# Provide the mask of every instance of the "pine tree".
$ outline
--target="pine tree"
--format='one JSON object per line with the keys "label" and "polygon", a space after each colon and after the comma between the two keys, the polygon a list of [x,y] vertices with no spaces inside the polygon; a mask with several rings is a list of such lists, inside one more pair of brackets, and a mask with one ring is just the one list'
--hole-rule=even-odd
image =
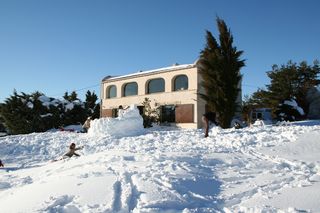
{"label": "pine tree", "polygon": [[306,98],[308,90],[314,86],[320,83],[318,77],[320,73],[319,61],[314,61],[313,66],[309,65],[304,61],[298,64],[291,61],[288,61],[286,65],[273,65],[271,71],[267,72],[267,74],[271,81],[269,85],[267,85],[267,90],[263,91],[258,91],[253,94],[252,97],[259,97],[260,101],[263,100],[262,102],[268,107],[271,107],[274,111],[279,107],[277,106],[287,100],[295,99],[300,107],[304,110],[305,113],[308,113],[309,104]]}
{"label": "pine tree", "polygon": [[[81,124],[88,116],[88,111],[86,107],[90,107],[90,116],[95,117],[99,117],[100,109],[100,105],[95,103],[97,100],[97,96],[89,91],[87,99],[88,103],[84,103],[76,97],[76,92],[72,95],[65,94],[65,101],[61,101],[57,99],[45,97],[48,101],[44,103],[40,97],[45,95],[40,92],[35,92],[30,95],[24,93],[18,94],[15,90],[13,95],[6,99],[4,103],[0,105],[0,117],[5,126],[10,132],[12,134],[21,134],[35,132],[42,132],[50,129],[73,124]],[[72,100],[70,102],[66,99]]]}
{"label": "pine tree", "polygon": [[78,96],[76,92],[74,91],[69,95],[68,91],[67,93],[66,91],[63,97],[64,99],[71,102],[74,101],[79,100],[77,96]]}
{"label": "pine tree", "polygon": [[[6,128],[4,124],[4,120],[1,116],[1,113],[0,115],[0,132],[6,132]],[[0,113],[1,111],[1,107],[3,106],[0,102]]]}
{"label": "pine tree", "polygon": [[16,91],[13,92],[15,93],[5,100],[4,104],[2,104],[1,109],[1,117],[3,118],[6,125],[10,131],[11,134],[23,134],[32,132],[32,125],[31,123],[32,119],[30,119],[31,110],[27,102],[29,97],[25,94],[18,95]]}
{"label": "pine tree", "polygon": [[87,117],[90,116],[94,119],[100,117],[100,104],[98,103],[96,103],[98,99],[97,95],[93,92],[92,93],[88,90],[86,94],[85,108],[87,112]]}
{"label": "pine tree", "polygon": [[279,104],[285,100],[288,100],[294,97],[297,93],[298,77],[297,66],[296,64],[289,61],[287,65],[285,66],[283,65],[279,67],[280,66],[274,65],[272,67],[272,71],[267,72],[268,77],[271,79],[271,84],[267,85],[268,97],[270,104],[273,108],[276,108]]}
{"label": "pine tree", "polygon": [[297,104],[297,103],[295,99],[289,99],[291,100],[287,100],[282,103],[278,105],[277,109],[275,110],[275,114],[278,121],[293,121],[300,120],[304,117],[304,113],[302,109]]}
{"label": "pine tree", "polygon": [[151,100],[149,98],[145,98],[143,102],[142,103],[143,107],[143,111],[142,115],[143,119],[143,124],[144,128],[147,128],[152,127],[152,123],[155,122],[157,122],[159,120],[159,116],[158,109],[153,109],[151,106]]}
{"label": "pine tree", "polygon": [[307,100],[307,94],[310,89],[311,88],[319,84],[320,82],[319,77],[318,79],[320,72],[319,61],[315,60],[312,66],[308,65],[306,61],[302,61],[299,65],[298,78],[298,87],[297,92],[295,95],[298,103],[300,107],[301,106],[305,113],[309,113],[309,103]]}
{"label": "pine tree", "polygon": [[206,36],[207,43],[205,48],[201,51],[199,63],[198,64],[199,70],[203,80],[202,85],[205,91],[206,92],[199,95],[207,102],[209,109],[217,113],[221,127],[226,128],[230,127],[231,121],[237,110],[238,112],[240,107],[237,101],[240,91],[239,87],[241,79],[240,69],[245,65],[244,60],[240,60],[240,57],[244,51],[238,51],[236,47],[233,46],[233,36],[225,23],[221,18],[217,18],[217,24],[220,35],[219,36],[219,45],[217,41],[211,33],[212,32],[207,31]]}

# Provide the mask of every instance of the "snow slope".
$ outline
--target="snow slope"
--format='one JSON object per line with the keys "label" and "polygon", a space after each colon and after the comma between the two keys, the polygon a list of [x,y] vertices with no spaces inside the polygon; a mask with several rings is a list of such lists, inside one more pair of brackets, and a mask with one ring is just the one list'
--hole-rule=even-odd
{"label": "snow slope", "polygon": [[[0,212],[140,212],[314,212],[320,212],[320,130],[320,121],[297,123],[286,126],[270,126],[223,130],[218,127],[213,127],[208,138],[204,138],[203,130],[164,128],[156,127],[142,131],[137,127],[127,132],[129,136],[124,136],[122,131],[106,127],[112,123],[120,128],[125,127],[131,119],[136,121],[137,117],[131,115],[119,121],[97,121],[88,134],[68,132],[52,132],[4,137],[0,138],[0,156],[6,167],[0,169]],[[83,150],[77,151],[82,157],[50,162],[66,152],[71,141],[84,146]]]}

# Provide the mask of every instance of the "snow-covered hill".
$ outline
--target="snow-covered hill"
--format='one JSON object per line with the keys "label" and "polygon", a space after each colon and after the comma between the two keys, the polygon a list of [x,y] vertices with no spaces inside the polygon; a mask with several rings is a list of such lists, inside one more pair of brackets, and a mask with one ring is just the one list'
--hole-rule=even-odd
{"label": "snow-covered hill", "polygon": [[[150,212],[302,212],[320,212],[320,122],[304,122],[286,126],[249,127],[240,130],[232,129],[223,130],[217,127],[211,129],[209,137],[205,138],[202,130],[171,129],[157,127],[141,131],[135,128],[119,130],[106,130],[105,135],[102,127],[119,122],[118,128],[125,127],[131,119],[137,118],[125,116],[116,120],[96,120],[89,134],[68,132],[52,132],[4,137],[0,138],[0,158],[6,166],[0,169],[0,212]],[[65,153],[72,142],[85,147],[78,151],[81,157],[51,162]]]}

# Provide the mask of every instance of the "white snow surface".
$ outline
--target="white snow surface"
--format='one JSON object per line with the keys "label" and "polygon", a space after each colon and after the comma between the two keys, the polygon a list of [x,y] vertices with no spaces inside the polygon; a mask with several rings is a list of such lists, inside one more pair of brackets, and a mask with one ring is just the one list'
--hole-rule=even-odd
{"label": "white snow surface", "polygon": [[[66,213],[91,212],[179,212],[185,213],[202,212],[320,212],[320,140],[320,121],[299,122],[284,126],[255,126],[242,129],[222,129],[218,127],[212,127],[206,139],[202,129],[184,129],[155,127],[142,131],[138,123],[135,109],[130,109],[126,117],[125,112],[120,119],[108,120],[101,119],[93,121],[89,134],[63,131],[0,137],[0,158],[6,166],[0,169],[0,212],[62,212]],[[53,162],[67,151],[71,142],[85,147],[77,152],[82,156]],[[126,131],[131,132],[126,137]]]}

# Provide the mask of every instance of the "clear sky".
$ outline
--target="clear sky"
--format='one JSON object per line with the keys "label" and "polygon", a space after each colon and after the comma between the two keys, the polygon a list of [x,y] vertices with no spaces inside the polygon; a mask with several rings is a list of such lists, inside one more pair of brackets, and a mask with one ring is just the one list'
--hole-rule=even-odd
{"label": "clear sky", "polygon": [[61,97],[66,91],[70,92],[76,90],[82,100],[87,89],[100,93],[100,83],[103,77],[110,75],[119,75],[128,74],[142,70],[147,70],[170,66],[175,63],[184,64],[195,62],[205,44],[205,30],[210,30],[217,38],[216,15],[223,19],[231,30],[234,37],[234,44],[238,49],[244,51],[243,57],[246,61],[246,66],[241,71],[244,77],[243,82],[243,94],[250,94],[270,82],[265,72],[271,70],[272,64],[286,64],[290,59],[296,62],[306,61],[310,64],[316,59],[320,59],[320,0],[172,0],[43,0],[0,0],[0,102],[12,95],[15,88],[18,92],[31,93],[35,91],[40,91],[51,97]]}

